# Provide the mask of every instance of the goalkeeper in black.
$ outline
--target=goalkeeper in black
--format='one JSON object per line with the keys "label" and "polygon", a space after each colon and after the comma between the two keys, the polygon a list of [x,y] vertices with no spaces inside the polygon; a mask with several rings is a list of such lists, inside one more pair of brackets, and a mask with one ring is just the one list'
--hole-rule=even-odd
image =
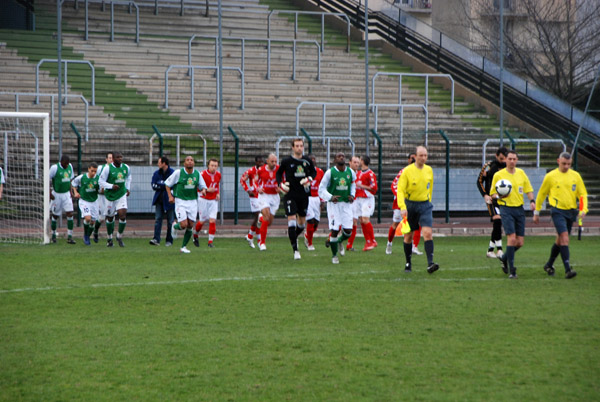
{"label": "goalkeeper in black", "polygon": [[[477,180],[477,187],[485,201],[493,226],[488,249],[486,256],[489,258],[502,258],[503,254],[502,245],[502,226],[499,206],[496,200],[490,197],[490,189],[494,174],[498,171],[506,167],[505,161],[508,151],[507,147],[501,147],[496,151],[495,160],[486,163],[481,170]],[[497,254],[494,253],[494,248],[497,248]]]}
{"label": "goalkeeper in black", "polygon": [[304,142],[302,138],[294,138],[292,141],[292,155],[282,160],[279,168],[276,174],[276,179],[280,189],[285,194],[283,200],[286,214],[288,221],[288,234],[294,253],[294,259],[297,260],[301,259],[297,244],[297,238],[303,231],[305,227],[310,194],[310,186],[312,181],[316,176],[316,170],[314,164],[308,157],[303,154],[304,150]]}

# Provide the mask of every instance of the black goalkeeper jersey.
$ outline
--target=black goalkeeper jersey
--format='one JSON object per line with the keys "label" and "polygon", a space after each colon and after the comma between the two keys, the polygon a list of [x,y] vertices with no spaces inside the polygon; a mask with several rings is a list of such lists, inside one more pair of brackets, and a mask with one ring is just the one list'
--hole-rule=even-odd
{"label": "black goalkeeper jersey", "polygon": [[287,157],[282,160],[276,175],[276,179],[278,183],[289,182],[290,190],[288,194],[290,196],[309,196],[310,192],[310,187],[308,187],[308,192],[300,182],[303,179],[309,176],[314,179],[316,176],[316,170],[311,160],[304,155],[299,159],[297,159],[292,156]]}

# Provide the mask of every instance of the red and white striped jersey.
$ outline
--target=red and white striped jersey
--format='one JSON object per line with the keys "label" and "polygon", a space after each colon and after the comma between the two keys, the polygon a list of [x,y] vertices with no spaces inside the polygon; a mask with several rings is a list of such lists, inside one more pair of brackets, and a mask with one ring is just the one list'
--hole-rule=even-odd
{"label": "red and white striped jersey", "polygon": [[276,165],[272,171],[268,169],[267,163],[258,169],[256,183],[257,189],[262,189],[264,193],[269,194],[278,194],[278,184],[276,179],[276,175],[279,165]]}
{"label": "red and white striped jersey", "polygon": [[316,166],[317,175],[316,176],[311,183],[311,196],[316,197],[318,197],[318,192],[319,186],[324,175],[324,171]]}
{"label": "red and white striped jersey", "polygon": [[400,177],[401,176],[404,169],[401,169],[396,176],[392,182],[391,187],[392,192],[394,197],[393,202],[393,210],[398,209],[399,209],[397,201],[397,188]]}
{"label": "red and white striped jersey", "polygon": [[201,172],[201,174],[208,189],[214,188],[218,190],[215,192],[209,192],[207,191],[206,195],[200,197],[208,200],[212,200],[216,199],[220,191],[221,172],[217,171],[212,175],[207,169]]}
{"label": "red and white striped jersey", "polygon": [[244,191],[249,192],[253,192],[252,197],[249,193],[250,198],[258,198],[258,192],[256,187],[257,173],[259,168],[257,166],[253,166],[245,171],[242,175],[240,181],[241,186],[243,187]]}
{"label": "red and white striped jersey", "polygon": [[377,184],[376,177],[374,173],[371,169],[364,170],[366,171],[359,170],[357,174],[357,178],[356,183],[359,183],[363,185],[368,186],[372,188],[371,190],[366,190],[362,189],[357,186],[356,191],[356,198],[368,198],[372,197],[376,194],[377,190]]}

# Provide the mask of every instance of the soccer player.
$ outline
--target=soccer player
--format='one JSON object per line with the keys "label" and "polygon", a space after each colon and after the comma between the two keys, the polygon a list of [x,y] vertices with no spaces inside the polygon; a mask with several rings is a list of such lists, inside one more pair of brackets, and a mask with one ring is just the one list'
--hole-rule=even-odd
{"label": "soccer player", "polygon": [[256,187],[259,195],[258,201],[262,216],[260,218],[261,226],[260,230],[259,251],[266,251],[266,240],[268,231],[268,227],[273,221],[280,204],[279,187],[276,179],[276,175],[279,168],[276,155],[271,152],[268,156],[265,164],[258,169],[256,177]]}
{"label": "soccer player", "polygon": [[310,190],[309,204],[306,219],[307,223],[305,236],[304,237],[305,245],[309,251],[314,251],[313,238],[319,224],[320,220],[322,202],[318,194],[318,189],[324,173],[325,172],[316,165],[316,157],[310,153],[309,158],[315,167],[316,173],[316,177],[312,180]]}
{"label": "soccer player", "polygon": [[[560,253],[565,270],[565,278],[570,279],[576,277],[576,272],[571,268],[570,263],[569,236],[573,223],[577,219],[578,212],[580,220],[588,213],[587,191],[579,173],[571,169],[572,158],[568,152],[562,152],[557,160],[558,168],[547,173],[544,179],[537,196],[533,220],[536,225],[539,221],[539,212],[547,196],[551,209],[551,217],[557,232],[557,237],[551,249],[550,257],[544,268],[548,275],[553,276],[555,272],[553,263]],[[581,203],[579,212],[577,207],[577,200]]]}
{"label": "soccer player", "polygon": [[264,160],[263,156],[255,156],[255,165],[244,172],[241,177],[240,182],[243,188],[248,194],[250,201],[250,206],[253,217],[249,231],[245,238],[248,242],[251,248],[255,248],[253,237],[259,233],[259,226],[260,207],[258,201],[258,193],[255,182],[258,169],[264,165]]}
{"label": "soccer player", "polygon": [[[328,213],[332,212],[334,216],[328,216],[332,233],[328,241],[332,251],[332,264],[339,264],[339,260],[337,254],[338,248],[343,247],[343,241],[351,236],[352,232],[353,216],[351,205],[354,201],[356,189],[355,185],[356,175],[353,170],[346,166],[344,153],[340,152],[336,154],[334,161],[334,166],[325,173],[319,187],[319,196],[324,200],[328,202]],[[341,236],[338,238],[341,229]]]}
{"label": "soccer player", "polygon": [[[359,215],[358,204],[353,202],[351,206],[353,218],[352,233],[347,243],[346,250],[350,251],[354,251],[353,244],[355,238],[357,233],[357,226]],[[357,156],[352,156],[350,162],[350,167],[358,178],[358,173],[360,169],[360,158]]]}
{"label": "soccer player", "polygon": [[430,275],[439,269],[439,265],[433,261],[434,249],[434,245],[432,236],[433,210],[432,198],[434,177],[432,168],[426,164],[428,156],[427,150],[423,145],[416,148],[415,163],[408,166],[404,169],[399,181],[397,193],[397,202],[403,218],[406,217],[412,231],[404,235],[404,250],[406,261],[405,268],[405,272],[412,272],[412,266],[411,262],[413,241],[413,231],[421,226],[421,233],[425,241],[425,250],[428,266],[427,271]]}
{"label": "soccer player", "polygon": [[67,232],[68,236],[67,241],[68,244],[76,244],[72,237],[74,224],[73,217],[73,204],[71,196],[71,182],[74,177],[73,169],[68,155],[62,155],[59,163],[53,165],[50,169],[51,191],[50,196],[51,204],[50,202],[51,224],[52,233],[51,242],[56,243],[57,220],[64,211],[67,218]]}
{"label": "soccer player", "polygon": [[[513,150],[508,150],[506,160],[506,168],[500,170],[494,175],[490,191],[491,197],[497,200],[500,207],[500,212],[502,224],[507,238],[507,245],[506,252],[500,259],[502,266],[502,270],[506,275],[510,272],[509,279],[517,279],[516,268],[514,265],[514,258],[515,254],[524,244],[525,225],[526,221],[523,205],[523,194],[526,194],[530,202],[531,210],[535,210],[535,204],[533,190],[529,179],[523,170],[516,167],[518,156],[517,152]],[[496,190],[496,183],[503,179],[512,182],[512,190],[506,197],[500,197]]]}
{"label": "soccer player", "polygon": [[[392,193],[394,198],[392,207],[393,211],[393,221],[388,232],[388,240],[386,248],[386,254],[390,255],[392,254],[393,240],[395,236],[396,229],[403,218],[397,202],[397,185],[404,168],[398,172],[398,173],[392,182],[391,187]],[[412,255],[421,255],[423,254],[418,248],[421,236],[421,232],[420,227],[413,232],[413,238]],[[416,154],[412,151],[408,156],[408,165],[413,164],[415,161]]]}
{"label": "soccer player", "polygon": [[[103,188],[100,188],[98,196],[98,208],[99,214],[94,226],[93,237],[93,242],[98,243],[99,239],[99,235],[98,233],[102,223],[105,219],[106,213],[106,203],[107,203]],[[107,152],[105,159],[105,164],[99,166],[97,173],[100,177],[102,173],[113,161],[113,152]]]}
{"label": "soccer player", "polygon": [[[84,244],[89,246],[91,244],[90,237],[93,231],[95,222],[98,217],[98,206],[99,178],[97,175],[98,164],[93,162],[88,165],[88,169],[87,173],[77,176],[72,182],[73,197],[79,200],[79,209],[84,220],[83,224],[84,228],[84,234],[83,238]],[[81,189],[80,191],[76,190],[79,188]]]}
{"label": "soccer player", "polygon": [[205,221],[209,219],[208,244],[209,249],[214,247],[213,243],[216,232],[216,220],[218,211],[220,195],[220,188],[221,174],[218,170],[219,166],[219,160],[212,158],[208,162],[208,167],[200,173],[207,187],[205,195],[199,192],[198,197],[198,208],[199,218],[195,226],[195,231],[193,237],[193,242],[196,247],[199,247],[199,243],[198,236]]}
{"label": "soccer player", "polygon": [[374,249],[377,245],[375,239],[374,230],[370,220],[375,208],[375,200],[374,196],[377,191],[377,182],[375,174],[369,167],[370,161],[370,157],[365,155],[360,158],[360,170],[357,175],[356,186],[356,197],[355,204],[357,204],[358,215],[364,237],[366,242],[363,251],[368,251]]}
{"label": "soccer player", "polygon": [[173,172],[165,182],[165,187],[169,198],[169,202],[175,205],[175,211],[177,222],[173,224],[172,230],[173,238],[177,238],[177,230],[185,230],[182,245],[180,252],[186,254],[191,252],[186,246],[192,236],[192,230],[198,211],[198,194],[199,190],[202,195],[206,194],[206,185],[200,173],[194,168],[195,162],[192,156],[187,155],[184,161],[184,167]]}
{"label": "soccer player", "polygon": [[[485,201],[492,222],[493,228],[486,256],[489,258],[500,258],[503,256],[502,243],[502,225],[499,206],[496,200],[492,199],[490,195],[491,184],[495,173],[501,169],[506,167],[505,161],[508,150],[504,147],[499,147],[495,155],[495,160],[486,163],[481,170],[477,180],[477,187]],[[494,252],[495,247],[497,251],[496,255]]]}
{"label": "soccer player", "polygon": [[165,181],[174,171],[169,165],[169,159],[165,156],[158,158],[158,168],[154,173],[151,180],[151,185],[154,192],[153,201],[152,205],[155,205],[155,222],[153,238],[149,242],[150,245],[159,246],[160,242],[163,218],[167,218],[167,229],[165,246],[171,246],[173,242],[172,231],[172,225],[174,221],[174,205],[169,202],[168,195],[165,186]]}
{"label": "soccer player", "polygon": [[0,168],[0,200],[2,200],[3,187],[5,183],[5,176],[3,171],[1,167]]}
{"label": "soccer player", "polygon": [[[306,217],[309,201],[311,182],[316,175],[316,171],[312,162],[308,157],[304,155],[304,142],[302,138],[294,138],[292,141],[292,155],[283,159],[276,174],[277,183],[283,188],[285,193],[284,200],[285,211],[288,222],[288,235],[293,251],[295,260],[301,259],[297,243],[297,238],[304,230],[306,222]],[[287,186],[289,190],[285,191]]]}
{"label": "soccer player", "polygon": [[127,198],[130,194],[131,182],[131,172],[129,166],[123,163],[123,155],[119,152],[113,152],[113,162],[104,169],[99,179],[99,185],[103,188],[106,199],[106,213],[107,239],[107,247],[113,247],[114,218],[117,214],[119,218],[119,223],[116,237],[120,248],[125,246],[122,238],[126,225],[126,217],[128,205]]}

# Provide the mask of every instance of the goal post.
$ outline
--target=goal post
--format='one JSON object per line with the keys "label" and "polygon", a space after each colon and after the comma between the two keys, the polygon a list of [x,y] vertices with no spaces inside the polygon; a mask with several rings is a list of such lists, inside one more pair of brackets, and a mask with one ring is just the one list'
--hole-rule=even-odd
{"label": "goal post", "polygon": [[50,242],[49,227],[50,213],[49,209],[50,193],[50,180],[49,176],[50,166],[50,121],[48,113],[9,112],[0,112],[0,166],[2,170],[4,180],[2,197],[0,201],[0,242],[15,243],[30,243],[45,244]]}

